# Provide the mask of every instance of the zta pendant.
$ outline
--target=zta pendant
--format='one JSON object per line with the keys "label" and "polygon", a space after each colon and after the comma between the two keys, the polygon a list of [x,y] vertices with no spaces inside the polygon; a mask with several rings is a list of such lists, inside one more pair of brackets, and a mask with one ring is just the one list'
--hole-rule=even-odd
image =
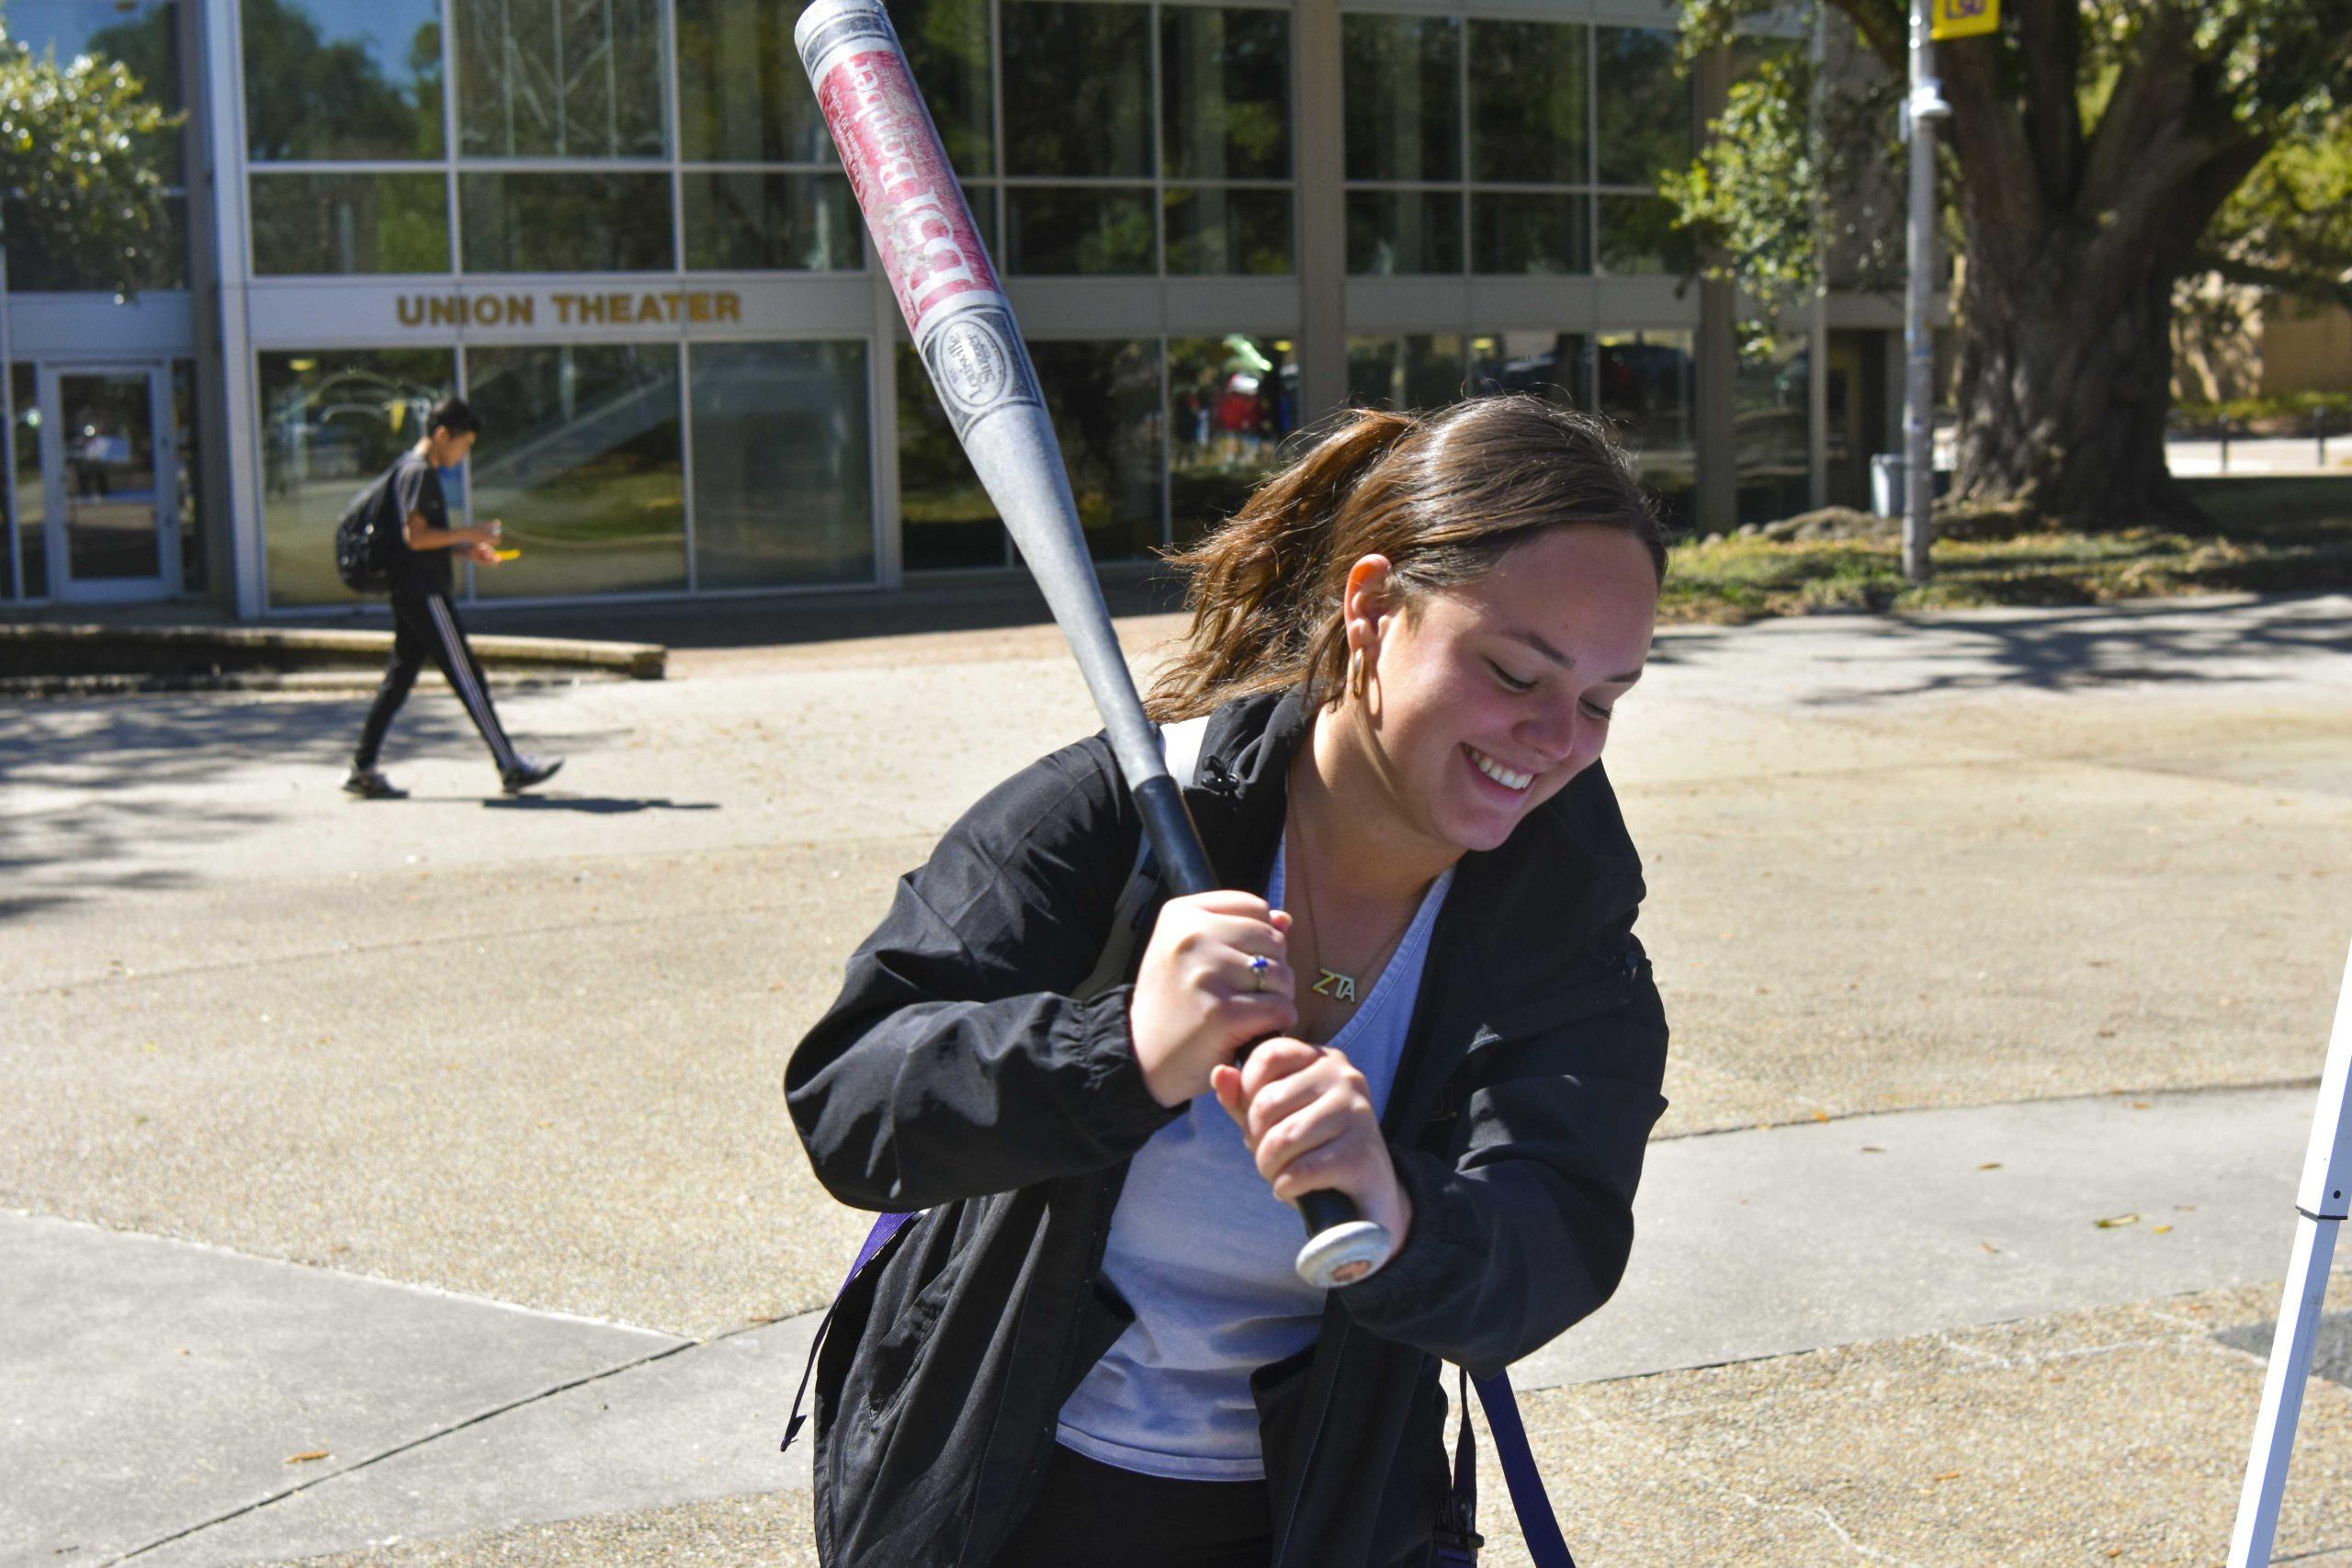
{"label": "zta pendant", "polygon": [[1343,1003],[1353,1003],[1356,999],[1356,983],[1352,977],[1327,968],[1321,968],[1319,979],[1310,987],[1314,993],[1323,995]]}

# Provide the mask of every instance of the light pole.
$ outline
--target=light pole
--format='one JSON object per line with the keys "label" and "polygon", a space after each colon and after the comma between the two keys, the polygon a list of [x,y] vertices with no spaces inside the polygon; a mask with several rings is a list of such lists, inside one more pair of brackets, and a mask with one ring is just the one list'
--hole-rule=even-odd
{"label": "light pole", "polygon": [[1935,192],[1934,122],[1951,114],[1935,73],[1928,0],[1911,0],[1909,29],[1909,92],[1903,104],[1902,130],[1909,150],[1908,276],[1905,305],[1905,355],[1904,569],[1908,581],[1924,582],[1929,576],[1932,531],[1933,468],[1932,446],[1934,344],[1928,316],[1933,289]]}

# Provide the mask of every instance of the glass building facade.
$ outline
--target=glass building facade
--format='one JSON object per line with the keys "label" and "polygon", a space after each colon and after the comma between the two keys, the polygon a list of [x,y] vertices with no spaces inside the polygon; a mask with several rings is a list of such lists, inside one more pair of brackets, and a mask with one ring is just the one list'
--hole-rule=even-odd
{"label": "glass building facade", "polygon": [[[789,40],[797,6],[733,0],[13,0],[8,31],[34,47],[123,62],[180,123],[152,155],[169,192],[171,262],[129,299],[78,273],[71,248],[10,243],[10,597],[20,602],[204,595],[252,617],[353,604],[331,567],[334,519],[452,391],[474,402],[487,431],[453,496],[471,518],[499,518],[522,558],[461,584],[482,603],[896,587],[937,573],[1009,569],[1010,546],[912,355]],[[1688,164],[1710,87],[1679,60],[1673,9],[1654,0],[1216,4],[1194,0],[902,0],[892,14],[1028,335],[1096,558],[1142,561],[1230,513],[1302,429],[1346,403],[1427,408],[1501,389],[1528,389],[1614,420],[1670,513],[1712,528],[1804,508],[1823,494],[1823,378],[1809,350],[1828,317],[1743,355],[1727,299],[1702,284],[1657,193],[1658,171]],[[1849,310],[1838,321],[1849,360],[1875,325]]]}

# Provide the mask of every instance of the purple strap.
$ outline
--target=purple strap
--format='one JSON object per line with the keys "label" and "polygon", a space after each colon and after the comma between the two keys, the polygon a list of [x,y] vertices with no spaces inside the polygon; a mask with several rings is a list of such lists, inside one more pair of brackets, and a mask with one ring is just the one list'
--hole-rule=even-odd
{"label": "purple strap", "polygon": [[876,1221],[811,1342],[803,1374],[797,1387],[780,1450],[787,1450],[808,1417],[801,1412],[808,1386],[818,1359],[818,1354],[841,1298],[864,1269],[921,1211],[882,1213]]}
{"label": "purple strap", "polygon": [[1472,1380],[1496,1442],[1498,1458],[1530,1556],[1536,1568],[1574,1568],[1573,1560],[1558,1525],[1532,1455],[1508,1375]]}

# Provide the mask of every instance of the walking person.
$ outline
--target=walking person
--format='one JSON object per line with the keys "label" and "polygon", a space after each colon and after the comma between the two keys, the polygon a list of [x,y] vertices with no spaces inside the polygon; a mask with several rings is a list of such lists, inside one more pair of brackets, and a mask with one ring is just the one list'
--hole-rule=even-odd
{"label": "walking person", "polygon": [[[1137,871],[1140,820],[1102,736],[1064,748],[999,784],[950,829],[849,963],[842,995],[796,1049],[785,1077],[789,1110],[820,1179],[844,1203],[882,1212],[920,1211],[842,1291],[815,1364],[815,1534],[828,1568],[1402,1568],[1466,1561],[1475,1539],[1449,1482],[1442,1361],[1492,1377],[1603,1304],[1624,1270],[1645,1137],[1658,1116],[1668,1029],[1634,924],[1644,883],[1600,758],[1613,714],[1645,665],[1666,558],[1655,510],[1600,422],[1520,396],[1476,400],[1429,416],[1363,412],[1259,489],[1232,521],[1182,554],[1192,626],[1148,698],[1171,752],[1198,746],[1184,798],[1228,890],[1148,904],[1130,958],[1102,986],[1120,900]],[[1286,1200],[1338,1189],[1399,1243],[1384,1269],[1326,1294],[1292,1271],[1303,1229]]]}
{"label": "walking person", "polygon": [[427,658],[439,668],[489,747],[505,794],[515,795],[548,780],[562,766],[561,759],[537,760],[514,749],[492,705],[488,684],[450,604],[454,552],[492,568],[503,563],[496,547],[499,524],[452,529],[438,471],[463,464],[479,436],[480,422],[469,404],[452,396],[433,408],[424,435],[380,481],[384,512],[379,524],[397,541],[387,556],[395,638],[384,676],[367,716],[344,790],[368,800],[404,796],[377,767],[387,731]]}

